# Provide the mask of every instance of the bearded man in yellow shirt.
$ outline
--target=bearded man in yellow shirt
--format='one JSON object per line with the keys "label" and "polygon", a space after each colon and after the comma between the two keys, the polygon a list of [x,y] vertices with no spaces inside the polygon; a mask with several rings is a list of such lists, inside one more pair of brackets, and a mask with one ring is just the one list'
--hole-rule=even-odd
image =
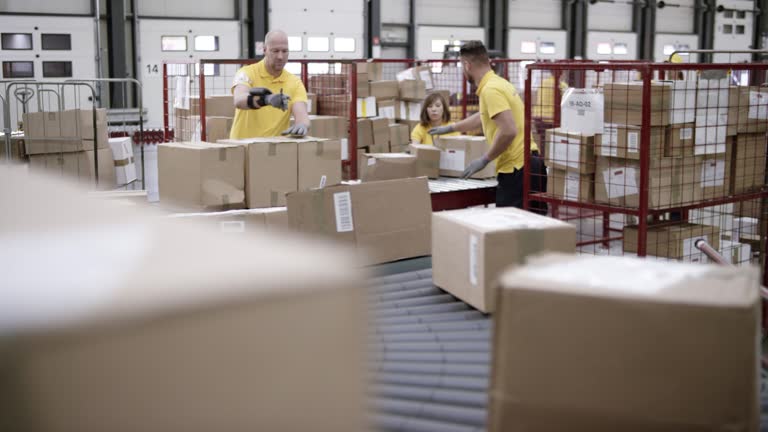
{"label": "bearded man in yellow shirt", "polygon": [[[288,59],[288,37],[282,30],[272,30],[265,36],[265,56],[260,62],[243,67],[236,73],[232,87],[236,111],[230,134],[230,139],[237,139],[283,135],[306,135],[310,125],[308,114],[306,89],[300,79],[284,69]],[[292,113],[295,119],[294,125],[290,127],[290,117]]]}
{"label": "bearded man in yellow shirt", "polygon": [[[498,184],[496,191],[496,207],[513,206],[523,208],[523,179],[524,161],[524,133],[531,133],[524,130],[524,107],[523,102],[514,86],[506,80],[496,75],[491,68],[488,53],[481,41],[468,41],[460,49],[460,58],[465,78],[478,86],[476,93],[479,97],[479,112],[455,124],[433,128],[428,133],[432,135],[440,135],[456,131],[467,132],[481,128],[490,147],[485,155],[471,162],[463,173],[463,178],[468,178],[473,174],[483,169],[491,160],[495,160]],[[538,153],[538,147],[531,137],[531,192],[546,192],[546,168]],[[530,210],[546,215],[547,209],[546,203],[534,202]]]}

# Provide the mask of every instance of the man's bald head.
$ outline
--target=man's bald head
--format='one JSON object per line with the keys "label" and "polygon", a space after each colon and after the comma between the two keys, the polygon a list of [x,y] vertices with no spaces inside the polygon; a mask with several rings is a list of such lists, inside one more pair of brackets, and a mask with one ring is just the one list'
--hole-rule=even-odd
{"label": "man's bald head", "polygon": [[268,71],[274,76],[279,76],[286,64],[288,59],[288,37],[286,33],[280,30],[272,30],[265,35],[265,61]]}
{"label": "man's bald head", "polygon": [[272,30],[266,34],[265,39],[265,46],[268,48],[273,43],[277,43],[284,42],[286,45],[288,42],[288,36],[284,31],[280,30]]}

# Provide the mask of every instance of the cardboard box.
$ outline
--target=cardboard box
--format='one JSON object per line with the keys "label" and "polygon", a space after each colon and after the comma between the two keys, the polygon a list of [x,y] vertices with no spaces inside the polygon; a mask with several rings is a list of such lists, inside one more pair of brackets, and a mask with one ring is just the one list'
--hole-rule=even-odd
{"label": "cardboard box", "polygon": [[[671,124],[677,124],[690,123],[694,121],[697,95],[695,81],[653,81],[651,85],[650,114],[652,126],[665,126]],[[642,126],[642,102],[643,82],[639,81],[608,83],[604,85],[605,103],[605,122],[638,126]]]}
{"label": "cardboard box", "polygon": [[[14,161],[25,161],[27,157],[25,142],[25,136],[23,132],[11,132],[11,148],[10,159]],[[5,134],[0,131],[0,159],[9,158],[6,154],[5,139]]]}
{"label": "cardboard box", "polygon": [[[595,154],[600,156],[624,158],[631,159],[640,160],[641,128],[636,126],[611,124],[606,123],[604,128],[603,133],[595,136]],[[663,157],[666,143],[666,128],[662,127],[651,127],[650,141],[651,145],[650,158],[657,159]]]}
{"label": "cardboard box", "polygon": [[604,122],[627,124],[626,122],[612,121],[604,117],[603,100],[603,93],[596,89],[583,89],[569,88],[562,97],[561,108],[561,130],[568,131],[575,134],[592,135],[602,133],[604,126]]}
{"label": "cardboard box", "polygon": [[[112,157],[112,152],[108,147],[97,151],[89,151],[58,153],[34,154],[29,156],[29,167],[30,171],[44,172],[50,175],[63,178],[77,183],[88,188],[102,190],[115,188],[116,179],[115,166]],[[96,183],[96,167],[98,163],[98,187]]]}
{"label": "cardboard box", "polygon": [[410,154],[416,156],[417,160],[417,176],[424,176],[434,180],[439,177],[440,166],[441,150],[435,146],[431,145],[411,144],[407,146]]}
{"label": "cardboard box", "polygon": [[331,94],[319,94],[317,100],[318,109],[317,107],[318,114],[326,116],[335,116],[349,118],[350,114],[350,94],[341,94],[337,95]]}
{"label": "cardboard box", "polygon": [[370,81],[381,81],[383,73],[383,63],[374,62],[370,61],[371,62],[362,62],[356,63],[357,73],[360,74],[365,74]]}
{"label": "cardboard box", "polygon": [[[672,207],[693,202],[695,189],[699,183],[695,179],[695,164],[690,160],[671,158],[650,161],[649,174],[649,208],[656,209]],[[595,202],[625,207],[639,207],[640,163],[633,160],[597,157],[597,162],[595,176]]]}
{"label": "cardboard box", "polygon": [[391,81],[374,81],[370,82],[370,95],[376,98],[377,100],[382,99],[397,99],[399,96],[399,90],[398,81],[393,80]]}
{"label": "cardboard box", "polygon": [[358,74],[357,86],[356,87],[357,91],[356,95],[358,99],[371,97],[370,85],[367,79],[367,74]]}
{"label": "cardboard box", "polygon": [[410,130],[408,125],[400,124],[389,124],[389,133],[390,151],[395,152],[399,152],[404,151],[410,142]]}
{"label": "cardboard box", "polygon": [[733,119],[731,123],[737,123],[736,133],[765,133],[768,129],[768,87],[744,87],[730,88],[737,93],[738,102],[737,119]]}
{"label": "cardboard box", "polygon": [[292,193],[287,196],[289,222],[291,229],[303,234],[318,234],[339,242],[346,242],[355,245],[364,264],[376,264],[431,254],[431,201],[426,177],[396,180],[337,185],[315,190]]}
{"label": "cardboard box", "polygon": [[664,152],[664,157],[690,157],[694,155],[694,137],[695,123],[687,123],[683,124],[674,124],[667,127],[666,132]]}
{"label": "cardboard box", "polygon": [[313,93],[307,93],[307,108],[308,114],[317,114],[317,95]]}
{"label": "cardboard box", "polygon": [[[654,256],[694,262],[708,262],[706,255],[695,247],[695,242],[702,238],[716,250],[720,248],[720,230],[716,226],[687,223],[672,225],[649,226],[647,231],[646,254]],[[638,253],[638,227],[633,225],[624,227],[624,237],[623,248],[624,252]]]}
{"label": "cardboard box", "polygon": [[[3,347],[13,353],[0,364],[0,399],[4,401],[3,428],[10,430],[87,431],[182,431],[214,429],[224,421],[234,429],[280,430],[357,431],[366,429],[365,409],[359,404],[365,397],[365,304],[362,273],[350,265],[356,256],[336,247],[285,235],[223,235],[199,221],[163,218],[148,209],[95,199],[58,182],[0,169],[0,193],[4,198],[0,225],[12,232],[12,258],[6,258],[3,270],[7,278],[1,304],[21,313],[3,313]],[[44,283],[29,268],[31,261],[43,265],[56,274]],[[331,398],[317,396],[339,392]]]}
{"label": "cardboard box", "polygon": [[209,117],[234,117],[235,113],[234,100],[232,95],[214,95],[205,97],[205,113],[206,119]]}
{"label": "cardboard box", "polygon": [[417,177],[418,167],[416,156],[403,153],[364,153],[359,175],[361,180],[365,182],[411,178]]}
{"label": "cardboard box", "polygon": [[595,169],[595,136],[569,132],[562,129],[548,129],[545,133],[545,138],[547,144],[545,154],[548,167],[584,174],[594,173]]}
{"label": "cardboard box", "polygon": [[497,292],[497,279],[503,271],[513,266],[522,265],[529,256],[548,251],[574,253],[576,249],[576,228],[567,223],[518,209],[506,207],[489,209],[481,208],[456,210],[434,213],[432,217],[432,254],[433,280],[436,285],[483,312],[494,312]]}
{"label": "cardboard box", "polygon": [[411,80],[424,81],[426,90],[431,90],[435,87],[430,66],[417,66],[419,67],[410,68],[400,72],[396,76],[397,80],[401,82],[407,80]]}
{"label": "cardboard box", "polygon": [[371,119],[357,119],[357,148],[369,147],[374,145],[373,131],[373,124]]}
{"label": "cardboard box", "polygon": [[694,149],[694,154],[699,155],[718,154],[725,153],[726,149],[726,140],[729,121],[728,113],[729,109],[725,108],[697,108],[695,120]]}
{"label": "cardboard box", "polygon": [[583,174],[575,173],[553,168],[550,168],[547,178],[547,193],[557,198],[573,201],[590,202],[594,201],[595,179],[595,174]]}
{"label": "cardboard box", "polygon": [[216,210],[239,209],[245,206],[246,199],[245,174],[243,170],[246,158],[245,148],[241,145],[179,142],[158,144],[158,181],[161,200],[171,206],[185,209]]}
{"label": "cardboard box", "polygon": [[421,111],[422,107],[422,103],[420,102],[405,101],[401,100],[399,103],[399,110],[396,111],[396,116],[399,115],[398,120],[406,120],[419,123],[420,119]]}
{"label": "cardboard box", "polygon": [[686,161],[689,165],[692,161],[695,165],[694,178],[696,184],[694,191],[694,200],[698,201],[710,199],[715,199],[724,197],[728,195],[731,187],[731,154],[729,146],[729,151],[727,155],[718,155],[702,156],[696,157],[694,161],[690,159]]}
{"label": "cardboard box", "polygon": [[761,188],[765,183],[766,149],[766,133],[759,133],[757,134],[740,134],[736,136],[735,145],[733,151],[731,177],[731,191],[736,194],[753,191]]}
{"label": "cardboard box", "polygon": [[725,204],[697,209],[690,209],[689,214],[688,221],[693,223],[718,227],[722,238],[726,236],[730,237],[734,227],[734,203]]}
{"label": "cardboard box", "polygon": [[403,125],[407,127],[409,132],[409,142],[410,140],[410,133],[414,128],[420,124],[419,120],[414,121],[408,120],[404,120],[398,119],[396,124],[400,124]]}
{"label": "cardboard box", "polygon": [[223,144],[242,146],[245,150],[245,201],[247,208],[280,207],[285,206],[285,194],[298,190],[298,140],[279,137],[256,138],[237,140],[224,140],[219,142]]}
{"label": "cardboard box", "polygon": [[721,240],[719,252],[730,264],[740,266],[750,266],[752,261],[751,245],[725,240]]}
{"label": "cardboard box", "polygon": [[[442,150],[440,161],[440,176],[453,177],[461,177],[465,168],[474,160],[484,155],[488,149],[488,145],[484,137],[464,136],[446,136],[437,138],[435,145]],[[474,179],[480,179],[494,177],[496,176],[496,168],[495,161],[491,161],[485,168],[470,177]]]}
{"label": "cardboard box", "polygon": [[389,152],[389,129],[390,119],[380,117],[370,118],[372,129],[373,139],[373,143],[375,146],[385,148],[385,152]]}
{"label": "cardboard box", "polygon": [[309,91],[318,95],[345,95],[348,91],[348,76],[344,74],[322,74],[320,75],[313,75],[309,77]]}
{"label": "cardboard box", "polygon": [[116,179],[116,184],[119,186],[127,185],[137,180],[137,174],[133,151],[132,137],[122,137],[120,138],[109,138],[109,143],[111,151]]}
{"label": "cardboard box", "polygon": [[229,139],[232,124],[234,119],[231,117],[212,117],[206,116],[206,140],[210,142],[217,142],[220,140]]}
{"label": "cardboard box", "polygon": [[174,140],[178,142],[191,141],[200,141],[201,127],[200,118],[199,114],[194,116],[182,117],[178,116],[174,117],[173,128]]}
{"label": "cardboard box", "polygon": [[[94,150],[94,114],[93,110],[74,109],[74,110],[26,113],[22,116],[25,127],[25,148],[28,155],[37,154],[88,151]],[[100,108],[95,110],[96,116],[96,149],[108,148],[107,140],[108,136],[106,116],[106,109]]]}
{"label": "cardboard box", "polygon": [[376,102],[376,97],[368,97],[362,98],[358,97],[357,100],[357,114],[358,118],[377,117]]}
{"label": "cardboard box", "polygon": [[399,89],[400,99],[405,100],[422,102],[426,97],[427,93],[424,81],[416,80],[405,80],[399,82]]}
{"label": "cardboard box", "polygon": [[232,210],[220,212],[188,213],[179,213],[170,215],[171,218],[189,220],[198,220],[208,225],[212,225],[222,233],[248,233],[281,232],[287,230],[287,209],[284,207],[276,207],[274,208],[248,209],[242,210]]}
{"label": "cardboard box", "polygon": [[325,178],[324,184],[329,185],[337,184],[342,180],[341,175],[341,141],[307,137],[306,139],[297,140],[298,150],[298,190],[320,187],[323,176]]}
{"label": "cardboard box", "polygon": [[331,139],[344,139],[348,138],[348,122],[345,117],[331,116],[309,115],[311,136],[321,137]]}
{"label": "cardboard box", "polygon": [[[498,312],[494,320],[488,430],[492,432],[511,431],[676,431],[690,427],[713,430],[736,423],[744,430],[759,430],[759,308],[757,270],[661,262],[614,256],[550,255],[529,260],[529,264],[501,275]],[[568,334],[568,343],[563,343],[562,334]],[[691,338],[691,329],[696,329],[697,337]]]}
{"label": "cardboard box", "polygon": [[377,112],[380,117],[388,118],[393,122],[397,117],[397,113],[396,108],[399,109],[399,103],[394,100],[382,100],[377,98]]}

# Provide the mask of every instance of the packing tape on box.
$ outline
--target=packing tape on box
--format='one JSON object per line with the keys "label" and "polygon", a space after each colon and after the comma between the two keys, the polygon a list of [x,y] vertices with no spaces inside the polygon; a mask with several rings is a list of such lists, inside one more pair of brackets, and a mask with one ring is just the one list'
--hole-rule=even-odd
{"label": "packing tape on box", "polygon": [[227,148],[223,148],[219,149],[219,161],[226,161],[227,159]]}
{"label": "packing tape on box", "polygon": [[114,166],[116,167],[120,167],[128,165],[132,163],[134,163],[134,157],[123,159],[114,161]]}
{"label": "packing tape on box", "polygon": [[361,102],[361,117],[368,117],[367,112],[367,104],[365,99],[362,99]]}
{"label": "packing tape on box", "polygon": [[269,143],[268,148],[268,156],[276,156],[277,152],[277,143]]}

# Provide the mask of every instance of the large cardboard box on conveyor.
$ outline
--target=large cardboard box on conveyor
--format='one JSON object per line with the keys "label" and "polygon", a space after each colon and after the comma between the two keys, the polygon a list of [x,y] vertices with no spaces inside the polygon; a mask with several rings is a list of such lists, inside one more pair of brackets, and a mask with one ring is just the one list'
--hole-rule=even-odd
{"label": "large cardboard box on conveyor", "polygon": [[[440,162],[440,175],[450,177],[461,177],[465,168],[474,160],[484,155],[488,151],[488,146],[485,137],[477,136],[464,136],[451,136],[435,137],[435,145],[442,150]],[[482,179],[496,176],[496,166],[495,161],[491,161],[485,168],[472,175],[471,178],[476,179]]]}
{"label": "large cardboard box on conveyor", "polygon": [[169,207],[193,210],[218,210],[239,209],[245,207],[245,177],[244,173],[245,159],[245,150],[241,145],[215,144],[202,142],[165,143],[158,145],[158,179],[161,201]]}
{"label": "large cardboard box on conveyor", "polygon": [[571,255],[548,255],[501,275],[497,311],[494,321],[488,428],[489,432],[524,431],[535,432],[566,431],[615,432],[620,431],[759,430],[760,350],[760,308],[758,270],[752,269],[661,262],[623,257]]}
{"label": "large cardboard box on conveyor", "polygon": [[[148,210],[90,198],[60,184],[4,169],[0,171],[0,240],[4,254],[2,304],[2,358],[0,372],[3,429],[11,431],[167,431],[216,430],[223,423],[234,430],[351,432],[365,429],[365,308],[362,271],[351,267],[355,255],[336,246],[285,235],[225,235],[200,221],[159,217]],[[56,277],[44,277],[29,268],[32,262],[55,273]]]}
{"label": "large cardboard box on conveyor", "polygon": [[494,312],[497,292],[497,279],[505,269],[524,263],[527,257],[547,251],[554,252],[574,253],[576,249],[576,227],[561,221],[514,208],[504,208],[486,209],[474,208],[433,213],[432,219],[432,259],[434,284],[483,312]]}
{"label": "large cardboard box on conveyor", "polygon": [[442,151],[437,147],[432,145],[414,144],[410,144],[407,148],[409,153],[417,157],[417,176],[424,176],[433,179],[439,178],[439,166]]}
{"label": "large cardboard box on conveyor", "polygon": [[[694,246],[697,240],[702,239],[708,242],[715,250],[719,249],[720,243],[720,230],[717,226],[688,223],[669,225],[649,226],[647,230],[646,243],[646,254],[651,256],[660,257],[696,262],[708,262],[707,256]],[[633,225],[624,227],[623,252],[638,253],[638,227]]]}
{"label": "large cardboard box on conveyor", "polygon": [[[107,138],[108,138],[106,109],[101,108],[93,110],[74,109],[72,110],[24,113],[23,118],[25,129],[25,149],[28,155],[54,153],[88,151],[94,151],[94,141],[96,149],[103,149],[108,147]],[[94,115],[96,129],[94,132]]]}
{"label": "large cardboard box on conveyor", "polygon": [[403,153],[365,153],[360,164],[360,179],[365,182],[388,180],[417,177],[418,171],[418,161],[416,156]]}
{"label": "large cardboard box on conveyor", "polygon": [[361,263],[366,264],[375,264],[415,257],[429,255],[431,250],[431,201],[426,177],[406,179],[335,185],[320,189],[292,193],[287,196],[288,217],[291,229],[301,233],[318,235],[340,242],[352,243],[361,254]]}

